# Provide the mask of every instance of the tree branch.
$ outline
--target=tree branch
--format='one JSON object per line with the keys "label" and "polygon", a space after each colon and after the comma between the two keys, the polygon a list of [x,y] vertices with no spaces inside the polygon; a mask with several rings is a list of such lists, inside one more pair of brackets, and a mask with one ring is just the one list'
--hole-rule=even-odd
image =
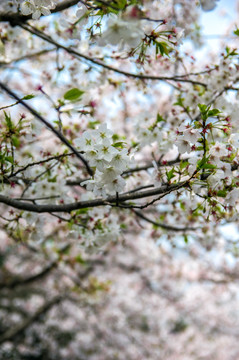
{"label": "tree branch", "polygon": [[65,153],[67,154],[62,154],[49,157],[46,159],[42,159],[42,160],[30,163],[22,167],[13,173],[10,177],[11,178],[16,176],[20,173],[25,171],[26,170],[30,167],[36,166],[37,165],[41,165],[45,163],[49,162],[53,160],[57,160],[59,161],[63,158],[74,155],[74,153]]}
{"label": "tree branch", "polygon": [[105,68],[111,71],[124,75],[128,77],[136,78],[146,80],[157,80],[164,81],[169,82],[167,81],[181,82],[190,83],[196,85],[200,85],[206,87],[207,85],[201,82],[183,78],[177,76],[173,77],[159,76],[148,75],[138,74],[128,72],[115,68],[100,61],[92,58],[77,51],[71,48],[69,48],[59,43],[54,40],[48,35],[28,24],[17,23],[20,27],[29,32],[54,45],[59,48],[64,50],[78,59],[83,58],[88,61],[92,63]]}
{"label": "tree branch", "polygon": [[40,279],[46,275],[58,265],[58,259],[51,263],[38,273],[34,275],[30,276],[26,278],[22,278],[16,277],[12,279],[8,282],[0,283],[0,288],[8,288],[12,289],[16,287],[16,286],[25,285]]}
{"label": "tree branch", "polygon": [[158,227],[160,227],[164,229],[173,231],[177,232],[190,231],[188,230],[194,231],[198,228],[188,227],[175,227],[173,226],[160,223],[157,222],[145,216],[142,212],[137,210],[133,210],[134,213],[140,218]]}
{"label": "tree branch", "polygon": [[157,195],[162,194],[168,194],[168,193],[176,190],[188,185],[189,180],[186,181],[177,183],[178,184],[166,185],[161,187],[148,190],[144,191],[127,194],[118,194],[118,196],[109,196],[105,199],[101,198],[92,200],[83,201],[67,204],[62,204],[58,205],[54,204],[46,204],[42,205],[38,204],[33,204],[26,202],[14,199],[0,194],[0,202],[17,209],[33,212],[41,213],[50,212],[70,212],[75,210],[87,208],[92,207],[104,206],[123,202],[133,200],[140,199]]}

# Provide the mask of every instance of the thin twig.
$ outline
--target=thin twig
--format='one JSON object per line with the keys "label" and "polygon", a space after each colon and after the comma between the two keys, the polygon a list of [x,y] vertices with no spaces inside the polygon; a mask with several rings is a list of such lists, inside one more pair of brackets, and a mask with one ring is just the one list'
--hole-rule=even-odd
{"label": "thin twig", "polygon": [[133,211],[137,216],[146,221],[158,227],[160,227],[167,230],[170,230],[178,232],[185,231],[189,231],[189,230],[193,231],[197,230],[197,228],[189,227],[177,227],[170,225],[163,224],[155,221],[147,217],[141,212],[137,210],[133,210]]}

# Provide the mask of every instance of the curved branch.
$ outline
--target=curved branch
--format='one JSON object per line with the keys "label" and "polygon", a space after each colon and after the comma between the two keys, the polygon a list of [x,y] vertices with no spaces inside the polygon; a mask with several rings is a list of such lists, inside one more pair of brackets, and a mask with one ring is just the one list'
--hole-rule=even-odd
{"label": "curved branch", "polygon": [[0,194],[0,203],[10,206],[17,209],[32,212],[42,213],[49,212],[70,212],[76,210],[85,208],[102,206],[118,204],[122,202],[145,198],[161,194],[167,194],[171,192],[179,189],[183,187],[188,186],[190,179],[185,181],[170,185],[165,185],[161,187],[143,191],[127,194],[120,194],[116,196],[109,196],[105,199],[102,198],[84,201],[81,201],[68,204],[62,204],[58,205],[54,204],[46,204],[42,205],[38,204],[32,204],[28,202],[18,200]]}
{"label": "curved branch", "polygon": [[12,178],[16,177],[19,173],[23,172],[29,168],[37,165],[41,165],[45,163],[49,162],[53,160],[57,160],[59,161],[63,158],[68,157],[74,155],[74,153],[64,153],[62,154],[49,157],[46,159],[42,159],[42,160],[30,163],[22,167],[13,173],[13,174],[9,177]]}
{"label": "curved branch", "polygon": [[166,230],[169,230],[177,232],[188,231],[190,230],[193,231],[197,230],[197,228],[189,227],[177,227],[160,223],[156,222],[157,221],[152,220],[147,217],[141,212],[137,210],[133,210],[133,211],[137,216],[146,221],[158,227],[160,227]]}
{"label": "curved branch", "polygon": [[144,80],[151,80],[156,81],[154,80],[166,81],[166,82],[170,81],[179,82],[190,83],[194,85],[200,85],[206,87],[207,85],[201,82],[176,76],[175,77],[165,76],[158,76],[138,74],[133,73],[121,70],[114,67],[106,64],[101,61],[94,59],[89,56],[83,54],[71,48],[65,46],[59,43],[54,40],[48,35],[28,24],[17,23],[20,27],[29,32],[54,45],[58,48],[65,50],[68,53],[72,55],[77,59],[82,58],[94,64],[102,67],[109,70],[123,75],[129,77],[136,78]]}
{"label": "curved branch", "polygon": [[45,276],[58,265],[58,257],[57,260],[56,260],[49,264],[42,270],[38,273],[33,275],[26,278],[22,278],[18,277],[12,279],[8,282],[0,283],[0,288],[5,288],[12,289],[18,286],[25,285],[38,280]]}

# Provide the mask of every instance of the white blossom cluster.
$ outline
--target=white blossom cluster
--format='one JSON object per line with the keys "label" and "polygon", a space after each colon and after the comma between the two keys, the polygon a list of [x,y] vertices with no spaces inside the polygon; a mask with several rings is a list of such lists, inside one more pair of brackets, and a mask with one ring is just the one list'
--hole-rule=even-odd
{"label": "white blossom cluster", "polygon": [[17,12],[19,8],[20,12],[24,15],[32,15],[33,20],[34,19],[39,19],[41,15],[45,15],[46,16],[51,14],[50,10],[55,8],[57,1],[53,0],[13,0],[9,1],[4,1],[3,4],[0,4],[0,7],[3,8],[3,11],[6,11]]}
{"label": "white blossom cluster", "polygon": [[209,92],[211,89],[212,93],[216,88],[218,92],[219,91],[223,89],[224,87],[228,85],[236,79],[238,72],[233,60],[229,57],[224,56],[221,60],[213,73],[208,75],[208,86]]}
{"label": "white blossom cluster", "polygon": [[[210,189],[218,191],[223,189],[225,185],[230,186],[235,180],[237,183],[237,178],[233,174],[231,164],[226,160],[234,154],[235,157],[238,152],[239,144],[239,133],[229,135],[228,142],[222,142],[219,136],[218,141],[213,141],[207,153],[208,161],[214,168],[206,179]],[[183,154],[188,153],[189,155],[195,146],[195,150],[197,143],[201,137],[200,131],[188,125],[183,125],[178,128],[178,135],[175,144],[178,148],[179,154]],[[239,193],[239,188],[235,188],[227,194],[225,201],[228,205],[235,206]],[[189,163],[188,172],[190,176],[196,171],[199,162],[202,158],[203,154],[201,157],[196,156],[190,157],[188,161]]]}
{"label": "white blossom cluster", "polygon": [[172,148],[173,143],[172,140],[167,132],[160,125],[160,124],[155,122],[155,118],[150,117],[149,118],[147,113],[141,113],[137,118],[136,125],[135,123],[134,133],[136,136],[137,141],[140,148],[145,147],[143,146],[151,145],[156,143],[158,147],[158,149],[163,150]]}
{"label": "white blossom cluster", "polygon": [[142,38],[144,37],[144,32],[140,20],[136,18],[123,19],[115,15],[111,15],[107,23],[107,29],[104,31],[100,40],[100,44],[105,45],[109,43],[113,45],[119,45],[117,44],[126,45],[133,48],[140,44]]}
{"label": "white blossom cluster", "polygon": [[223,159],[230,155],[231,151],[239,149],[238,148],[238,141],[237,144],[233,142],[233,138],[231,138],[232,134],[229,139],[231,146],[228,148],[225,143],[222,143],[218,141],[211,147],[209,151],[210,157],[210,162],[217,167],[216,171],[209,176],[208,178],[208,182],[211,187],[215,189],[215,188],[219,190],[222,185],[222,180],[224,180],[228,186],[229,185],[231,184],[233,179],[233,174],[231,170],[231,164],[227,162],[223,161]]}
{"label": "white blossom cluster", "polygon": [[28,15],[32,14],[32,18],[35,19],[36,19],[40,18],[41,14],[45,15],[46,16],[51,14],[50,9],[53,9],[55,6],[55,2],[51,0],[26,0],[21,3],[21,7],[20,8],[23,15]]}
{"label": "white blossom cluster", "polygon": [[184,154],[186,152],[189,154],[191,151],[192,146],[196,144],[197,140],[201,137],[200,131],[188,125],[185,126],[184,124],[178,128],[179,136],[178,136],[176,141],[175,144],[178,148],[178,150],[180,154]]}
{"label": "white blossom cluster", "polygon": [[114,194],[123,190],[126,183],[121,175],[129,166],[130,162],[130,158],[128,154],[128,150],[124,148],[121,148],[122,142],[118,143],[119,147],[117,147],[117,143],[114,143],[113,136],[113,132],[106,127],[108,126],[102,123],[97,130],[86,130],[80,138],[75,139],[74,143],[80,150],[85,152],[85,157],[89,163],[90,167],[94,168],[95,172],[93,178],[84,182],[88,190],[92,191],[97,196],[101,196],[106,197],[107,194]]}
{"label": "white blossom cluster", "polygon": [[41,15],[42,15],[46,16],[51,14],[50,10],[55,8],[57,1],[53,0],[12,0],[10,1],[4,1],[2,5],[1,3],[0,6],[1,10],[6,11],[17,12],[19,8],[21,13],[21,14],[26,16],[31,15],[33,19],[39,19]]}
{"label": "white blossom cluster", "polygon": [[[71,235],[76,239],[80,240],[79,246],[83,249],[88,253],[95,253],[100,251],[105,248],[108,243],[117,240],[120,234],[120,225],[118,219],[115,215],[111,213],[111,206],[104,206],[106,207],[93,208],[89,210],[87,215],[89,218],[87,225],[87,229],[76,224],[72,226]],[[89,198],[90,194],[86,194],[86,198],[90,199]]]}

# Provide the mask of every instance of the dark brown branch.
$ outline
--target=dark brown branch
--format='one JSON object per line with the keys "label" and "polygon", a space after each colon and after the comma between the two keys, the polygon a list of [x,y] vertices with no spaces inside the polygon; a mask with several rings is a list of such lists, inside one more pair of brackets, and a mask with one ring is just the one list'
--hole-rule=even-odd
{"label": "dark brown branch", "polygon": [[89,166],[87,161],[84,158],[69,142],[62,134],[62,133],[57,130],[44,118],[41,115],[37,113],[37,111],[30,106],[24,101],[22,100],[12,91],[4,84],[0,81],[0,88],[1,88],[9,95],[15,99],[29,111],[41,122],[55,134],[61,141],[63,143],[75,154],[77,158],[81,160],[81,161],[85,166],[89,174],[89,175],[93,175],[93,171],[92,170]]}
{"label": "dark brown branch", "polygon": [[133,211],[137,216],[146,221],[158,227],[160,227],[166,230],[170,230],[176,232],[180,232],[189,231],[189,230],[193,231],[197,230],[197,228],[189,227],[175,227],[173,226],[160,223],[157,222],[145,216],[142,212],[137,210],[133,210]]}
{"label": "dark brown branch", "polygon": [[[129,194],[119,194],[118,197],[114,196],[109,196],[105,199],[102,198],[84,201],[77,202],[68,204],[62,204],[58,205],[54,204],[46,204],[42,205],[38,204],[33,204],[26,202],[17,200],[0,194],[0,202],[11,207],[18,209],[27,211],[40,213],[51,212],[69,212],[80,209],[92,207],[104,206],[123,202],[128,201],[145,198],[161,194],[166,195],[171,192],[186,186],[188,186],[189,180],[185,181],[170,185],[164,185],[160,187],[144,191],[141,191]],[[149,205],[154,202],[152,201]]]}
{"label": "dark brown branch", "polygon": [[16,176],[20,173],[25,171],[26,170],[30,167],[36,166],[37,165],[41,165],[50,161],[55,160],[59,160],[59,162],[62,158],[74,155],[74,153],[65,153],[67,154],[62,154],[49,157],[46,159],[45,159],[31,163],[30,163],[23,167],[19,169],[11,175],[11,178]]}
{"label": "dark brown branch", "polygon": [[12,289],[16,287],[17,286],[25,285],[33,282],[42,278],[48,274],[52,270],[56,267],[58,263],[58,258],[57,260],[51,263],[43,269],[43,270],[36,274],[28,277],[26,278],[22,278],[16,277],[7,282],[1,283],[0,284],[0,288],[5,288]]}
{"label": "dark brown branch", "polygon": [[154,187],[154,184],[147,184],[149,185],[145,185],[139,186],[134,189],[128,191],[123,194],[128,194],[136,192],[141,190],[150,188]]}
{"label": "dark brown branch", "polygon": [[168,191],[166,191],[161,195],[148,202],[147,202],[142,205],[132,204],[134,205],[128,204],[124,205],[120,204],[119,205],[117,201],[115,206],[115,204],[112,205],[112,206],[121,208],[130,209],[144,209],[157,202],[167,195],[171,193],[171,192],[175,190],[170,188]]}
{"label": "dark brown branch", "polygon": [[174,77],[158,76],[138,74],[128,72],[118,69],[106,64],[101,61],[94,59],[75,50],[71,48],[65,46],[55,41],[48,35],[39,30],[32,26],[25,24],[18,23],[18,25],[27,31],[54,45],[59,48],[64,50],[76,58],[82,58],[94,64],[123,75],[129,77],[136,78],[144,80],[154,80],[166,81],[181,82],[190,83],[196,85],[201,85],[205,87],[208,86],[201,82],[188,79],[180,78],[176,76]]}
{"label": "dark brown branch", "polygon": [[[9,22],[14,25],[17,22],[24,22],[30,19],[32,19],[32,16],[30,15],[27,16],[23,15],[13,12],[4,12],[0,13],[0,22]],[[79,0],[66,0],[61,2],[55,7],[55,8],[51,10],[51,13],[55,13],[60,12],[77,4],[78,2],[79,4]]]}
{"label": "dark brown branch", "polygon": [[23,309],[18,306],[15,306],[11,304],[7,305],[3,304],[0,304],[0,309],[8,312],[9,313],[16,313],[20,314],[25,318],[29,316],[29,313]]}

